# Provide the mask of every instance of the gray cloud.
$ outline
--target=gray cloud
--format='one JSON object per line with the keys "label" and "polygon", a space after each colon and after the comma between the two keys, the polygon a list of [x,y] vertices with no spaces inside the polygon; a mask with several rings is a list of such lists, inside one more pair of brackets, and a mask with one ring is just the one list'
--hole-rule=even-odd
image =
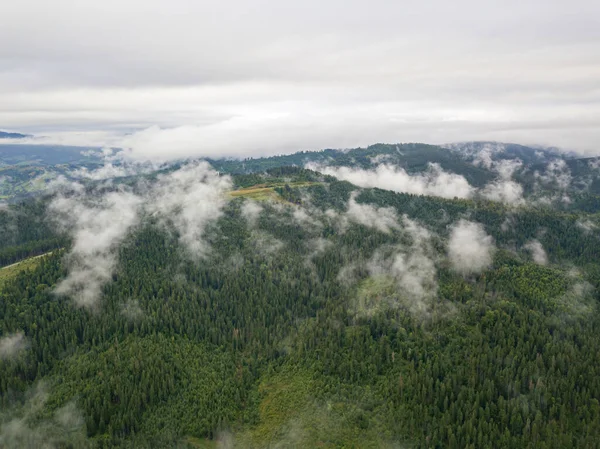
{"label": "gray cloud", "polygon": [[[100,140],[124,143],[137,158],[178,155],[251,155],[307,149],[366,145],[373,142],[503,140],[556,145],[598,151],[600,107],[597,79],[600,72],[599,29],[600,6],[595,1],[555,2],[476,2],[472,0],[402,4],[387,1],[277,2],[258,0],[217,3],[153,0],[106,1],[92,6],[71,0],[54,1],[26,0],[5,5],[0,33],[0,123],[10,128],[47,133],[60,140]],[[97,130],[113,130],[118,136],[101,136]],[[143,130],[122,140],[123,132]],[[59,131],[77,131],[85,134],[53,134]]]}

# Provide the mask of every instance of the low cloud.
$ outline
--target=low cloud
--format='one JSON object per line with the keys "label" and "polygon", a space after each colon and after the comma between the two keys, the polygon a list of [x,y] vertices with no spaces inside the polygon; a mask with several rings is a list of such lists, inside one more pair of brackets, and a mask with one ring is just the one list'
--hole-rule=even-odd
{"label": "low cloud", "polygon": [[257,224],[259,217],[263,210],[263,207],[255,201],[251,200],[245,200],[241,208],[241,215],[245,218],[249,225],[253,227]]}
{"label": "low cloud", "polygon": [[598,229],[598,225],[589,219],[579,219],[576,223],[576,225],[586,233],[589,233],[594,231]]}
{"label": "low cloud", "polygon": [[531,240],[524,245],[524,249],[530,252],[533,259],[535,263],[542,265],[546,265],[548,262],[548,258],[546,252],[543,247],[541,243],[537,240]]}
{"label": "low cloud", "polygon": [[17,356],[22,351],[27,348],[27,340],[22,332],[17,332],[19,333],[10,334],[4,337],[0,338],[0,360],[6,360],[11,359]]}
{"label": "low cloud", "polygon": [[66,258],[69,275],[56,286],[55,293],[72,297],[79,306],[92,307],[101,295],[103,286],[110,280],[116,265],[118,248],[129,232],[138,222],[139,209],[142,202],[141,198],[128,191],[110,192],[95,198],[80,191],[72,193],[68,196],[59,195],[49,204],[49,213],[62,230],[66,231],[73,237],[73,245]]}
{"label": "low cloud", "polygon": [[464,220],[460,220],[457,224],[452,227],[448,244],[448,254],[453,270],[463,275],[479,273],[491,265],[495,247],[492,237],[487,234],[481,224]]}
{"label": "low cloud", "polygon": [[521,160],[517,159],[494,159],[493,155],[504,152],[505,148],[504,144],[491,143],[486,145],[479,151],[475,150],[473,164],[477,166],[481,166],[498,174],[497,179],[483,187],[479,192],[481,196],[489,200],[516,205],[524,203],[523,194],[523,187],[518,183],[512,180],[513,174],[522,168],[523,164]]}
{"label": "low cloud", "polygon": [[389,233],[393,229],[399,229],[398,219],[395,210],[389,207],[383,208],[378,208],[368,204],[357,203],[355,200],[357,194],[353,194],[348,203],[348,207],[345,213],[344,218],[361,225],[373,228],[385,233]]}
{"label": "low cloud", "polygon": [[516,181],[499,179],[487,185],[482,189],[481,194],[484,198],[493,201],[516,205],[522,204],[524,203],[523,194],[523,187]]}
{"label": "low cloud", "polygon": [[86,167],[81,167],[71,172],[70,175],[75,178],[82,178],[94,180],[102,180],[136,175],[145,173],[149,173],[160,168],[160,164],[149,161],[138,162],[138,161],[129,159],[123,151],[116,151],[110,148],[105,148],[100,151],[94,150],[90,150],[82,151],[81,154],[88,157],[93,156],[97,157],[104,163],[101,167],[91,170]]}
{"label": "low cloud", "polygon": [[545,192],[543,197],[538,200],[542,203],[551,203],[555,201],[560,201],[568,204],[571,200],[567,193],[571,185],[573,179],[569,168],[564,159],[556,159],[549,162],[546,166],[543,172],[536,171],[534,174],[536,180],[535,189],[537,193],[543,189],[549,189],[553,192],[549,197]]}
{"label": "low cloud", "polygon": [[55,411],[52,415],[48,416],[42,413],[49,396],[46,385],[42,383],[38,385],[28,393],[28,397],[23,405],[8,407],[0,412],[0,447],[10,449],[36,449],[40,448],[51,449],[69,447],[85,448],[93,446],[86,436],[85,420],[74,402],[70,402]]}
{"label": "low cloud", "polygon": [[203,240],[206,226],[218,218],[227,199],[225,192],[231,188],[231,179],[227,176],[221,176],[205,162],[187,164],[178,170],[160,176],[154,185],[139,186],[142,193],[136,194],[120,185],[111,192],[87,191],[79,184],[61,180],[61,190],[50,204],[48,211],[51,220],[63,231],[67,232],[73,239],[73,245],[65,259],[69,273],[56,287],[55,293],[72,297],[78,306],[94,307],[102,293],[102,288],[111,278],[117,264],[118,249],[130,232],[139,222],[142,213],[149,213],[157,217],[160,222],[176,231],[182,244],[190,256],[201,257],[207,254],[210,246]]}
{"label": "low cloud", "polygon": [[308,209],[304,207],[300,206],[296,206],[292,212],[292,216],[295,222],[302,226],[306,228],[323,228],[323,223],[316,217],[317,213],[312,207]]}
{"label": "low cloud", "polygon": [[205,257],[209,250],[209,246],[203,238],[206,226],[217,219],[222,215],[222,209],[228,198],[226,194],[232,187],[231,177],[227,176],[221,176],[206,162],[202,161],[185,165],[181,169],[159,177],[156,184],[152,188],[147,201],[147,210],[151,213],[159,216],[164,223],[169,223],[177,230],[181,244],[185,247],[188,253],[196,257]]}
{"label": "low cloud", "polygon": [[360,187],[370,188],[374,187],[404,193],[435,196],[446,198],[471,198],[476,190],[463,176],[444,171],[438,164],[430,163],[428,169],[424,173],[409,174],[402,168],[386,164],[382,164],[371,170],[367,170],[359,168],[326,166],[320,166],[316,164],[308,164],[307,168],[348,181]]}
{"label": "low cloud", "polygon": [[138,300],[134,299],[130,299],[121,304],[121,314],[130,320],[135,321],[143,317],[144,315],[143,311],[140,306]]}
{"label": "low cloud", "polygon": [[536,172],[536,176],[542,183],[556,186],[560,190],[567,190],[571,184],[572,180],[571,172],[564,159],[557,159],[549,162],[547,165],[544,173]]}
{"label": "low cloud", "polygon": [[[425,317],[429,315],[433,300],[437,293],[437,276],[430,232],[416,222],[404,216],[402,220],[402,230],[411,242],[407,245],[401,245],[390,248],[383,248],[379,250],[367,261],[366,267],[371,277],[372,286],[368,282],[366,291],[359,291],[355,306],[358,313],[370,316],[382,307],[395,308],[403,307],[416,316]],[[338,279],[342,281],[348,279],[357,267],[349,266],[340,272]]]}
{"label": "low cloud", "polygon": [[324,238],[317,238],[309,240],[306,244],[306,246],[309,250],[308,260],[311,260],[319,255],[320,255],[327,251],[333,244],[331,241]]}
{"label": "low cloud", "polygon": [[266,232],[262,231],[254,231],[252,234],[255,252],[262,257],[270,260],[280,251],[285,247],[285,243]]}

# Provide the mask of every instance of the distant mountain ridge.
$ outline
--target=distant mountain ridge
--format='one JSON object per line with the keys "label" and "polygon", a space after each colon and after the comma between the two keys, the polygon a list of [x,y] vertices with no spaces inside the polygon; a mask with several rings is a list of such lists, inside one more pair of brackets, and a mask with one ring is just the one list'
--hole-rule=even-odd
{"label": "distant mountain ridge", "polygon": [[9,132],[0,131],[0,139],[19,139],[24,138],[31,137],[30,135],[22,134],[21,133]]}

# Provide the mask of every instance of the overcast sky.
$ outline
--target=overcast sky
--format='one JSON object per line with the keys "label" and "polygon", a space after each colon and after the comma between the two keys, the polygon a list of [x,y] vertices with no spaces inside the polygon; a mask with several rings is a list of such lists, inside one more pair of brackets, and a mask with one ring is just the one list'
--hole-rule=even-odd
{"label": "overcast sky", "polygon": [[493,140],[556,146],[600,154],[600,0],[445,1],[267,0],[206,1],[190,0],[23,0],[3,2],[0,32],[0,129],[19,130],[51,136],[52,140],[72,143],[125,145],[142,157],[165,158],[190,154],[236,156],[279,153],[307,149],[355,147],[377,142],[421,142],[436,143],[470,140]]}

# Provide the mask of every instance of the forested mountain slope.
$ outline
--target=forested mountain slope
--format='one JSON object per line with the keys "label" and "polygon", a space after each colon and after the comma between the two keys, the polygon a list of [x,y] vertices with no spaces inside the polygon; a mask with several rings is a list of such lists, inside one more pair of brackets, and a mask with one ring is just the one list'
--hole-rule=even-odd
{"label": "forested mountain slope", "polygon": [[[573,188],[558,175],[544,183],[552,158],[531,175],[532,193],[525,191],[514,202],[487,194],[498,182],[517,182],[518,176],[506,178],[493,152],[483,152],[478,163],[439,147],[374,146],[362,151],[316,153],[241,162],[211,161],[224,175],[204,162],[180,164],[156,173],[82,185],[66,181],[51,194],[0,209],[0,265],[6,266],[31,256],[44,256],[0,271],[0,447],[226,447],[596,448],[600,440],[600,353],[598,295],[600,283],[600,237],[596,210],[577,207]],[[385,170],[393,174],[388,190],[372,184]],[[462,197],[437,190],[437,180],[457,189]],[[417,184],[421,191],[400,192]],[[362,187],[339,178],[361,181]]]}

